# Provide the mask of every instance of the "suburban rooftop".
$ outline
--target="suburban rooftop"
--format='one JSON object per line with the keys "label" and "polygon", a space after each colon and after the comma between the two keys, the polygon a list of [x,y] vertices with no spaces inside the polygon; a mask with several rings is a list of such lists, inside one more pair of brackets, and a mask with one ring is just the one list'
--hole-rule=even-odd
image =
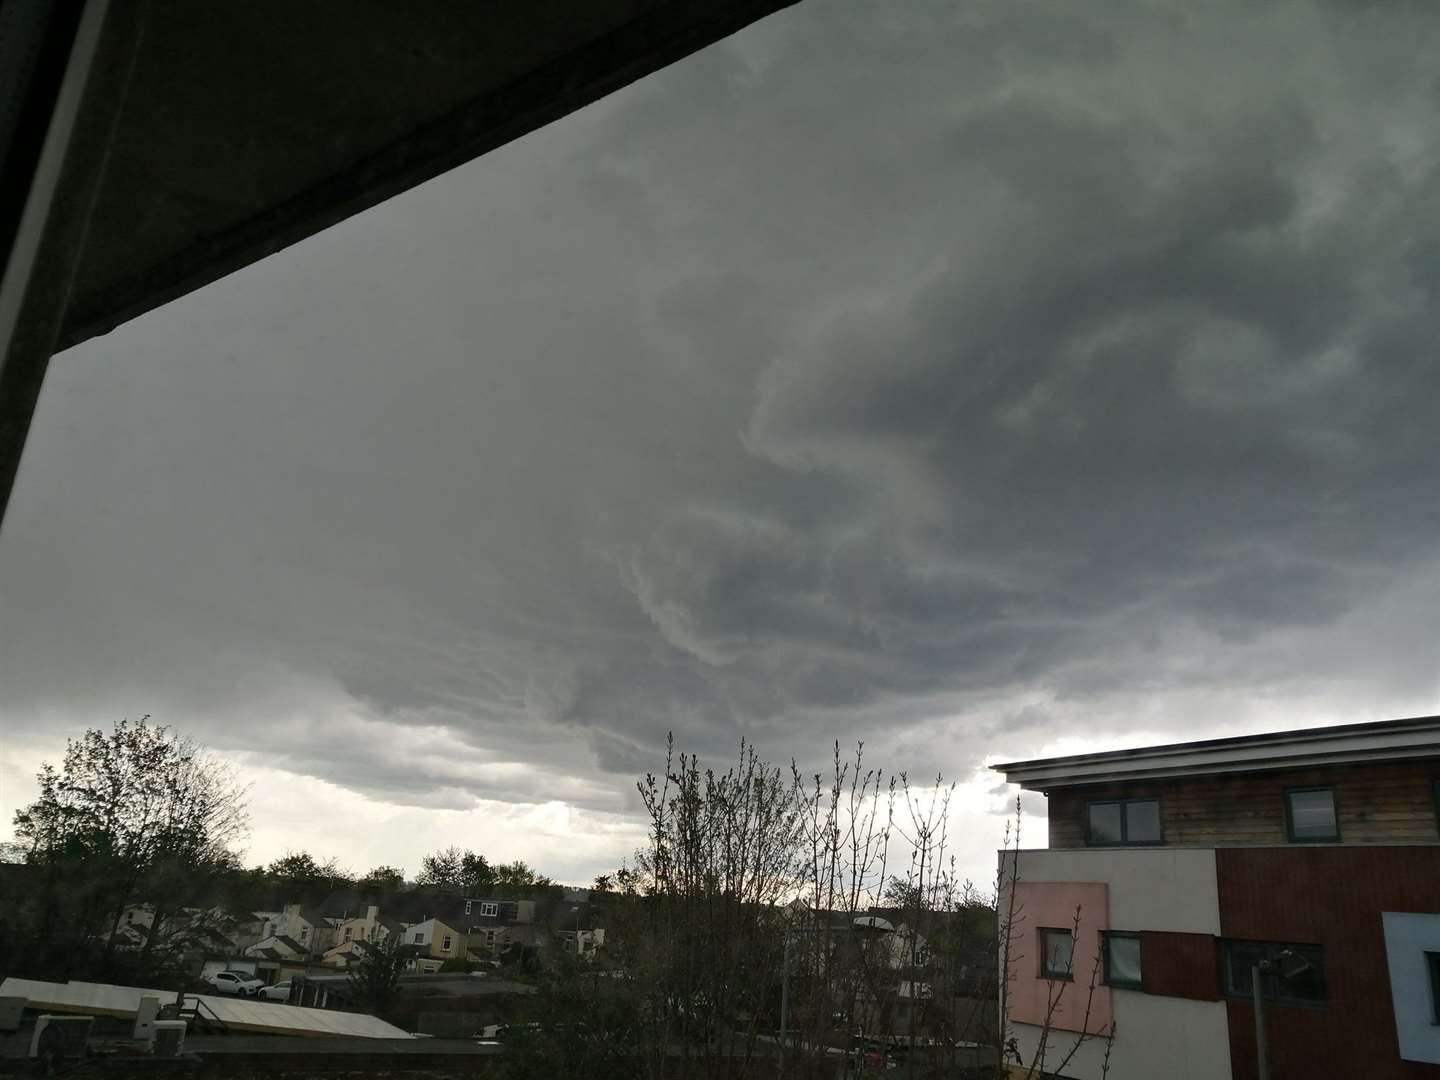
{"label": "suburban rooftop", "polygon": [[1085,784],[1361,762],[1378,762],[1440,755],[1440,715],[1373,722],[1325,726],[1094,753],[1025,760],[990,766],[1005,775],[1007,780],[1031,791]]}

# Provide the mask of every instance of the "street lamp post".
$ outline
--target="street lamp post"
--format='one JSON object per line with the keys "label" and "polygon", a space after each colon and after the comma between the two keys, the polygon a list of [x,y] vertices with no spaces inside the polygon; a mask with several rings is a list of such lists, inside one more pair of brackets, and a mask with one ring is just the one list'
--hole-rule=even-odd
{"label": "street lamp post", "polygon": [[1251,968],[1258,1080],[1270,1080],[1263,979],[1271,966],[1270,961],[1262,961]]}
{"label": "street lamp post", "polygon": [[[1280,981],[1291,979],[1312,969],[1310,963],[1297,955],[1290,949],[1284,949],[1271,957],[1258,962],[1251,968],[1258,1080],[1270,1080],[1271,1076],[1268,1049],[1268,1035],[1265,1011],[1264,976],[1273,975]],[[1297,960],[1299,962],[1287,970],[1286,961]]]}

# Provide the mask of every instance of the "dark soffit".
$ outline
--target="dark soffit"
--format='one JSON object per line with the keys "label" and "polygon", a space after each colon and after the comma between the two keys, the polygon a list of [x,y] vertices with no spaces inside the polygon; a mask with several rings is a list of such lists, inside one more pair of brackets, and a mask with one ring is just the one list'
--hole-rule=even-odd
{"label": "dark soffit", "polygon": [[192,0],[153,0],[56,348],[66,348],[114,327],[529,132],[730,34],[795,0],[271,0],[196,3]]}

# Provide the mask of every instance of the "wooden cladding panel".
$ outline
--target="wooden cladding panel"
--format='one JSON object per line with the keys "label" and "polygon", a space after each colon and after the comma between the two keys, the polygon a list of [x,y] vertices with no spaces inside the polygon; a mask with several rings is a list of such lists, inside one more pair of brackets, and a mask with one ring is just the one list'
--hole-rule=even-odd
{"label": "wooden cladding panel", "polygon": [[1210,934],[1142,931],[1140,935],[1142,984],[1144,993],[1206,1001],[1216,1001],[1219,997],[1218,940]]}
{"label": "wooden cladding panel", "polygon": [[1440,777],[1440,758],[1412,762],[1350,765],[1169,779],[1057,789],[1048,795],[1050,848],[1086,847],[1087,804],[1109,798],[1160,798],[1164,843],[1168,846],[1282,845],[1287,843],[1284,791],[1290,787],[1333,786],[1342,844],[1411,844],[1440,843],[1433,786]]}
{"label": "wooden cladding panel", "polygon": [[[1440,846],[1346,848],[1297,846],[1283,849],[1223,848],[1215,852],[1222,935],[1229,938],[1317,944],[1322,947],[1328,1000],[1319,1007],[1271,1006],[1266,1012],[1274,1077],[1362,1077],[1368,1080],[1440,1080],[1440,1065],[1399,1060],[1381,913],[1385,911],[1440,912]],[[1248,1080],[1256,1076],[1252,1007],[1246,1000],[1226,1001],[1234,1080]]]}

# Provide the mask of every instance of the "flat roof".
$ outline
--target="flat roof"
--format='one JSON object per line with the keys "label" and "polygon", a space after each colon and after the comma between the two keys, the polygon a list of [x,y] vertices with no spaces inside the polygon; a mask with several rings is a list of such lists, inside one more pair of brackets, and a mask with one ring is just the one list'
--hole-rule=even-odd
{"label": "flat roof", "polygon": [[1418,757],[1440,756],[1440,716],[1424,716],[1373,722],[1324,726],[1101,752],[1017,761],[990,766],[1010,781],[1031,790],[1118,781],[1341,764],[1368,761],[1395,761]]}
{"label": "flat roof", "polygon": [[[184,994],[187,1004],[199,1001],[231,1031],[254,1034],[403,1040],[415,1038],[400,1028],[372,1015],[267,1002],[227,995]],[[109,1016],[124,1019],[135,1018],[142,998],[157,997],[163,1005],[175,1002],[177,991],[75,981],[56,983],[10,977],[0,983],[0,995],[26,998],[28,1008],[54,1012]]]}

